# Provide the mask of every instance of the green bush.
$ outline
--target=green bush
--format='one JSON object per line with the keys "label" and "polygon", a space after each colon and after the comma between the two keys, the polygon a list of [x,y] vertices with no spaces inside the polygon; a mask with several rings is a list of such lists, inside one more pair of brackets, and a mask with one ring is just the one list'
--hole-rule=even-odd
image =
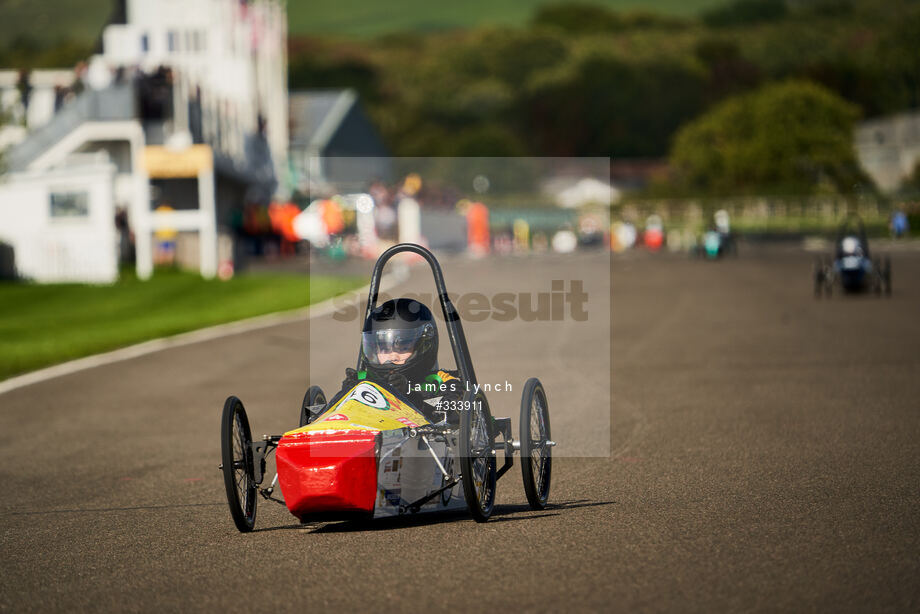
{"label": "green bush", "polygon": [[852,193],[855,186],[871,183],[858,166],[852,143],[853,125],[858,116],[858,109],[824,88],[809,82],[792,81],[766,86],[754,92],[729,99],[681,129],[677,135],[670,156],[675,186],[684,191],[721,195],[780,192],[803,195],[823,193]]}
{"label": "green bush", "polygon": [[527,121],[525,132],[528,136],[533,150],[549,155],[589,155],[643,157],[662,155],[667,150],[670,137],[677,128],[702,110],[706,86],[705,75],[701,67],[692,61],[666,58],[638,62],[601,49],[586,54],[560,69],[542,74],[534,81],[521,102]]}

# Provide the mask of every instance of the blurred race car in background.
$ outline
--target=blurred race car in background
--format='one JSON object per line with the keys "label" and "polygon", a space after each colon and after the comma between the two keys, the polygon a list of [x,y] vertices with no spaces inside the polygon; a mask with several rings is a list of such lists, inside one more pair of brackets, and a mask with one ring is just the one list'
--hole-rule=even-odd
{"label": "blurred race car in background", "polygon": [[729,215],[725,209],[719,209],[713,216],[714,222],[702,236],[696,247],[696,255],[711,260],[717,259],[727,255],[737,256],[737,246],[734,234],[731,231]]}
{"label": "blurred race car in background", "polygon": [[699,256],[708,259],[716,259],[728,255],[737,255],[737,250],[734,238],[730,233],[723,233],[715,229],[711,229],[704,233],[702,239],[697,248]]}
{"label": "blurred race car in background", "polygon": [[864,224],[860,218],[854,215],[849,217],[841,226],[837,234],[833,259],[829,262],[823,257],[816,259],[814,269],[814,294],[817,299],[823,295],[831,296],[835,287],[839,284],[840,289],[847,293],[857,293],[865,291],[871,291],[880,296],[884,290],[885,295],[890,295],[892,290],[891,277],[892,268],[889,256],[873,259],[870,255],[869,247]]}

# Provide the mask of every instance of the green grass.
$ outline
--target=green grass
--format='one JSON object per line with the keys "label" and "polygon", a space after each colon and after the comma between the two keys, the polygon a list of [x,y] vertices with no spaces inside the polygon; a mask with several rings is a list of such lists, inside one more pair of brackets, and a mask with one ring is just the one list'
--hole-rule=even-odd
{"label": "green grass", "polygon": [[97,40],[114,7],[114,0],[0,0],[0,46],[4,47],[18,37],[28,37],[44,44],[54,43],[64,40],[71,40],[92,43]]}
{"label": "green grass", "polygon": [[[396,5],[368,0],[342,0],[332,3],[308,2],[304,0],[289,0],[288,9],[290,34],[339,35],[358,37],[368,37],[403,31],[432,31],[488,25],[523,25],[531,19],[537,7],[550,3],[545,0],[467,0],[463,2],[446,3],[423,0],[404,0]],[[626,12],[639,10],[677,16],[693,16],[706,9],[724,4],[724,0],[596,0],[595,4]]]}
{"label": "green grass", "polygon": [[[521,25],[528,22],[539,5],[547,4],[547,0],[470,0],[452,3],[431,2],[424,0],[404,0],[396,5],[370,0],[342,0],[327,3],[302,0],[288,0],[289,31],[291,35],[319,35],[367,37],[403,31],[428,31],[459,28],[488,24]],[[0,0],[0,41],[8,42],[25,33],[43,43],[52,43],[66,39],[84,42],[95,42],[113,8],[113,0]],[[666,15],[689,16],[722,4],[724,0],[597,0],[597,4],[621,11],[642,10]]]}
{"label": "green grass", "polygon": [[[776,216],[765,220],[741,218],[737,220],[732,219],[732,229],[743,234],[748,233],[783,234],[788,233],[805,234],[829,237],[835,236],[843,220],[827,219],[821,219],[810,217],[787,216],[783,217]],[[864,219],[866,230],[870,237],[881,237],[888,236],[888,221],[886,217]]]}
{"label": "green grass", "polygon": [[304,307],[366,283],[365,278],[343,277],[311,277],[275,274],[241,275],[228,281],[204,280],[199,275],[175,272],[158,272],[150,281],[143,282],[131,277],[110,286],[67,284],[40,285],[0,282],[0,379],[60,362],[109,350],[142,341],[263,314]]}

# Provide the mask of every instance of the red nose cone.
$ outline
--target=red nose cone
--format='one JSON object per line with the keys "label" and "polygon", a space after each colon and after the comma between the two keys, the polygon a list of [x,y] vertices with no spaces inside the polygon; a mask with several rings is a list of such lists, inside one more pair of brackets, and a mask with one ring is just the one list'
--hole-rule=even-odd
{"label": "red nose cone", "polygon": [[373,512],[376,497],[377,481],[376,433],[363,431],[322,432],[318,431],[285,436],[279,443],[276,453],[279,484],[289,511],[298,517],[310,514],[328,512]]}

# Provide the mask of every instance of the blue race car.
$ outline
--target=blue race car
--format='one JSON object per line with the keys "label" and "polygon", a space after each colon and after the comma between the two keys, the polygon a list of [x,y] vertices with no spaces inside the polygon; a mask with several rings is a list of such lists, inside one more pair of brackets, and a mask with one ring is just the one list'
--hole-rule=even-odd
{"label": "blue race car", "polygon": [[851,216],[841,226],[835,242],[835,251],[833,260],[829,264],[823,257],[816,261],[814,273],[814,290],[816,298],[820,298],[822,294],[830,296],[837,284],[846,293],[857,293],[865,291],[871,291],[880,296],[884,290],[885,295],[891,295],[891,263],[888,257],[873,260],[870,253],[864,224],[858,216]]}

